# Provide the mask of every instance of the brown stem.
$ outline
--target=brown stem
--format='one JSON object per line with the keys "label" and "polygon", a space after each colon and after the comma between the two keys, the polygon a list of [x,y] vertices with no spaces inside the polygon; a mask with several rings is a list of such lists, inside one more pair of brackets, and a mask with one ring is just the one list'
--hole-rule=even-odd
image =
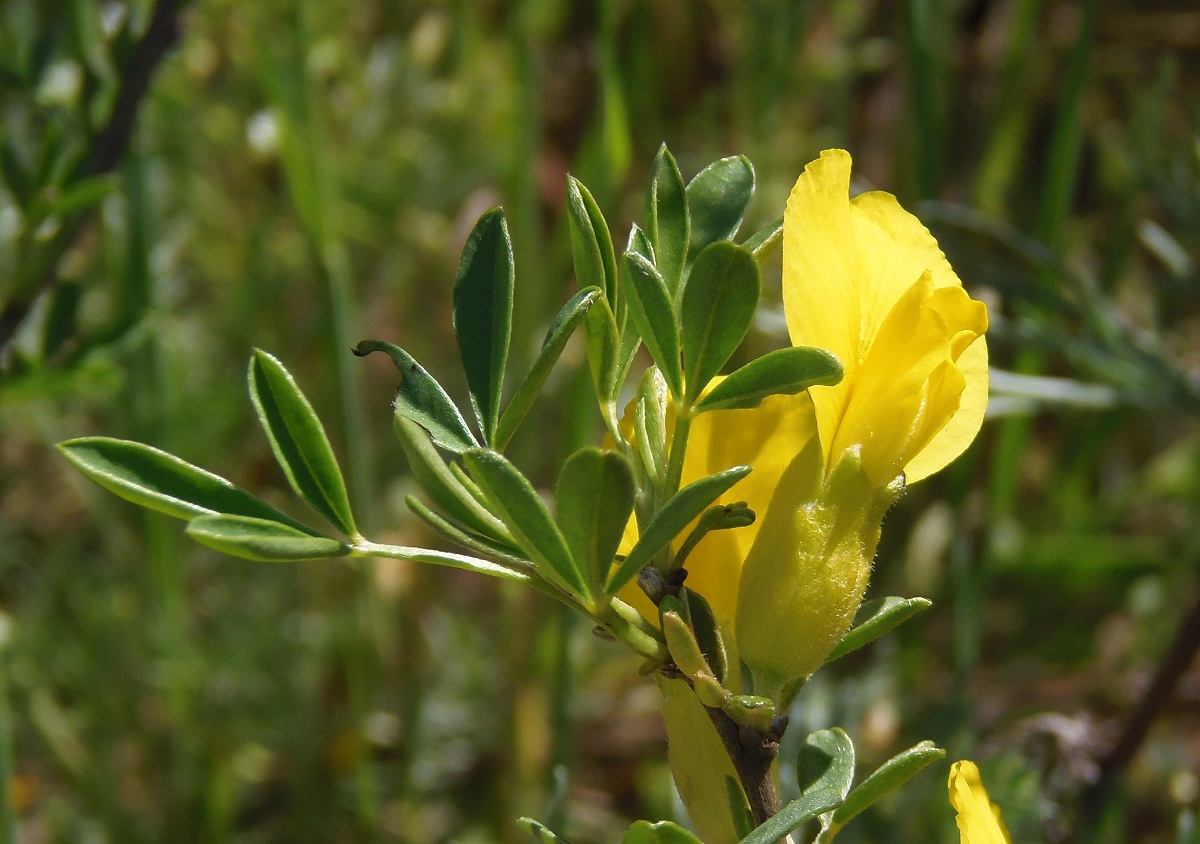
{"label": "brown stem", "polygon": [[705,706],[706,710],[735,768],[747,799],[755,825],[760,825],[778,813],[780,806],[771,769],[779,751],[779,736],[765,735],[749,727],[738,725],[723,711]]}

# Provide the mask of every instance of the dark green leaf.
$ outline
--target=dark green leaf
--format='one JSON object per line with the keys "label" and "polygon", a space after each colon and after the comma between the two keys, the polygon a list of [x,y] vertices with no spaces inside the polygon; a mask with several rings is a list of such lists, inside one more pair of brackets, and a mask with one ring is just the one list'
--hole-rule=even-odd
{"label": "dark green leaf", "polygon": [[453,321],[471,398],[485,440],[492,444],[498,421],[502,387],[511,333],[514,269],[511,243],[502,209],[496,208],[483,215],[472,231],[463,250],[453,292]]}
{"label": "dark green leaf", "polygon": [[743,247],[750,251],[760,263],[768,256],[774,247],[781,243],[783,230],[783,217],[778,218],[760,229],[743,243]]}
{"label": "dark green leaf", "polygon": [[757,263],[749,252],[728,241],[721,241],[706,247],[696,258],[683,292],[681,310],[683,353],[689,405],[694,402],[708,383],[718,373],[740,344],[751,324],[761,291],[761,273]]}
{"label": "dark green leaf", "polygon": [[841,801],[837,793],[828,789],[815,789],[793,801],[743,839],[739,844],[775,844],[806,822],[838,806]]}
{"label": "dark green leaf", "polygon": [[636,252],[625,252],[623,260],[624,279],[629,283],[627,288],[630,314],[654,360],[663,374],[674,396],[681,397],[683,384],[680,363],[680,335],[673,302],[662,278],[651,262]]}
{"label": "dark green leaf", "polygon": [[34,183],[12,147],[4,137],[0,135],[0,174],[3,178],[5,185],[15,200],[19,208],[26,210],[32,201],[37,187]]}
{"label": "dark green leaf", "polygon": [[702,844],[697,837],[685,829],[669,821],[664,821],[653,823],[646,820],[639,820],[630,826],[623,837],[622,844]]}
{"label": "dark green leaf", "polygon": [[731,816],[736,834],[739,839],[751,834],[754,829],[753,816],[743,789],[735,777],[725,776],[726,794]]}
{"label": "dark green leaf", "polygon": [[594,199],[586,187],[574,177],[568,176],[568,217],[573,259],[577,283],[581,291],[589,287],[596,287],[601,289],[615,313],[617,305],[617,269],[614,249],[609,228]]}
{"label": "dark green leaf", "polygon": [[709,244],[722,240],[732,240],[737,232],[755,188],[755,174],[751,163],[743,155],[717,160],[697,174],[687,186],[686,195],[690,221],[689,260],[693,259]]}
{"label": "dark green leaf", "polygon": [[467,468],[491,505],[525,552],[533,559],[543,577],[573,595],[584,596],[588,594],[583,574],[575,565],[566,541],[540,497],[526,478],[503,456],[491,450],[477,449],[463,453]]}
{"label": "dark green leaf", "polygon": [[653,247],[657,266],[673,298],[677,297],[687,252],[690,229],[685,185],[674,158],[664,143],[659,150],[652,168],[646,208],[647,234]]}
{"label": "dark green leaf", "polygon": [[344,482],[334,454],[319,419],[290,374],[276,358],[257,348],[250,359],[248,378],[251,398],[276,457],[294,491],[329,521],[350,537],[358,537]]}
{"label": "dark green leaf", "polygon": [[699,400],[694,412],[756,407],[766,398],[772,395],[794,395],[815,385],[835,385],[842,379],[842,365],[836,357],[824,350],[810,347],[790,347],[769,352],[734,371]]}
{"label": "dark green leaf", "polygon": [[433,503],[453,520],[501,545],[515,549],[512,538],[503,523],[476,500],[454,476],[433,445],[427,432],[418,424],[397,415],[394,419],[394,427],[403,447],[414,478]]}
{"label": "dark green leaf", "polygon": [[844,802],[833,814],[833,825],[840,827],[887,794],[906,783],[931,764],[945,757],[945,751],[928,741],[923,741],[889,760],[849,793]]}
{"label": "dark green leaf", "polygon": [[191,519],[197,516],[222,514],[246,516],[284,523],[313,536],[317,534],[224,478],[208,472],[167,453],[140,443],[101,437],[87,437],[59,443],[58,450],[83,474],[104,488],[133,503],[182,519]]}
{"label": "dark green leaf", "polygon": [[585,573],[591,594],[599,595],[602,591],[625,528],[633,512],[635,492],[634,480],[629,465],[619,453],[586,446],[571,455],[563,465],[556,488],[555,501],[559,527],[575,561],[575,568]]}
{"label": "dark green leaf", "polygon": [[480,446],[457,407],[437,381],[406,351],[390,343],[377,340],[363,340],[353,350],[354,354],[361,357],[376,351],[384,352],[390,357],[401,374],[401,380],[393,401],[393,410],[396,415],[416,422],[426,430],[438,446],[457,453]]}
{"label": "dark green leaf", "polygon": [[828,663],[870,643],[931,606],[931,602],[924,598],[915,598],[905,599],[893,596],[862,603],[856,615],[856,624],[833,650],[826,661]]}
{"label": "dark green leaf", "polygon": [[514,555],[514,550],[457,525],[425,505],[414,496],[405,496],[405,501],[410,510],[431,528],[453,542],[471,551],[497,560],[506,565],[518,568],[532,568],[532,562]]}
{"label": "dark green leaf", "polygon": [[796,776],[802,793],[808,793],[816,789],[830,789],[844,800],[852,785],[855,767],[855,753],[853,743],[843,730],[836,728],[809,733],[800,749],[797,761]]}
{"label": "dark green leaf", "polygon": [[534,838],[542,842],[542,844],[572,844],[569,840],[564,837],[559,835],[538,821],[525,817],[521,817],[517,822],[518,826]]}
{"label": "dark green leaf", "polygon": [[698,480],[682,488],[663,507],[641,534],[638,541],[611,578],[607,587],[608,594],[614,594],[641,571],[659,551],[665,547],[721,495],[750,472],[751,466],[737,466]]}
{"label": "dark green leaf", "polygon": [[619,373],[621,365],[618,333],[614,315],[606,300],[598,300],[586,312],[585,323],[587,355],[597,396],[602,403],[614,400],[619,388]]}
{"label": "dark green leaf", "polygon": [[518,427],[531,408],[574,330],[585,318],[588,311],[597,299],[603,297],[603,291],[596,287],[587,287],[576,294],[559,312],[549,330],[538,356],[529,372],[514,394],[500,418],[495,437],[495,447],[501,451],[507,446]]}
{"label": "dark green leaf", "polygon": [[185,531],[191,538],[201,544],[230,555],[253,560],[283,562],[340,557],[349,553],[350,547],[336,540],[303,532],[280,522],[244,516],[226,515],[207,515],[191,519]]}

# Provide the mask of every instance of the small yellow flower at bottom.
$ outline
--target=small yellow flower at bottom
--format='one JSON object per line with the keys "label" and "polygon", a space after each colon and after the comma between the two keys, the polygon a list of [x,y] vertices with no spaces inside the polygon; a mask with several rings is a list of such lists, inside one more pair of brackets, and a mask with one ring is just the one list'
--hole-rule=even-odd
{"label": "small yellow flower at bottom", "polygon": [[957,822],[961,836],[961,844],[1011,844],[1011,840],[1000,816],[998,808],[990,801],[988,794],[982,783],[977,766],[971,761],[963,760],[953,764],[950,772],[948,785],[950,802],[957,813]]}

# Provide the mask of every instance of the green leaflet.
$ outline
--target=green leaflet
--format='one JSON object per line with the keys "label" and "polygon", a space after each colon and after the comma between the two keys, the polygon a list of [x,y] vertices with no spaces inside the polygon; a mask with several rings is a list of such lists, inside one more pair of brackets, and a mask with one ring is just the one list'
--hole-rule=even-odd
{"label": "green leaflet", "polygon": [[811,347],[791,347],[770,352],[744,365],[730,374],[699,400],[695,407],[696,413],[728,409],[755,408],[766,398],[772,395],[794,395],[816,385],[833,385],[840,382],[843,372],[841,362],[829,352]]}
{"label": "green leaflet", "polygon": [[856,624],[843,638],[826,659],[826,664],[870,643],[931,606],[931,602],[927,599],[918,597],[907,599],[892,596],[862,603],[856,615]]}
{"label": "green leaflet", "polygon": [[586,447],[574,453],[565,461],[559,476],[555,494],[557,521],[575,562],[576,569],[585,574],[590,595],[601,594],[624,531],[634,508],[635,487],[632,472],[626,460],[617,452]]}
{"label": "green leaflet", "polygon": [[687,186],[686,193],[690,222],[688,257],[692,261],[709,244],[722,240],[732,240],[740,225],[755,188],[755,176],[753,166],[743,155],[719,159],[697,174]]}
{"label": "green leaflet", "polygon": [[688,248],[690,226],[685,185],[675,160],[664,143],[659,149],[653,164],[646,203],[646,233],[653,248],[657,266],[673,298],[677,298]]}
{"label": "green leaflet", "polygon": [[572,176],[568,176],[568,197],[567,204],[573,262],[578,286],[582,290],[591,287],[596,287],[603,291],[614,314],[617,309],[617,268],[614,248],[609,228],[596,202],[586,187]]}
{"label": "green leaflet", "polygon": [[645,256],[630,250],[623,256],[623,270],[627,288],[630,314],[655,362],[663,373],[674,396],[681,397],[683,392],[683,378],[680,363],[680,333],[672,298],[662,278],[651,262]]}
{"label": "green leaflet", "polygon": [[750,252],[728,241],[719,241],[703,249],[696,258],[683,291],[681,311],[683,355],[688,404],[693,404],[708,383],[720,370],[736,350],[750,327],[759,299],[761,287],[761,275],[758,264]]}
{"label": "green leaflet", "polygon": [[194,518],[187,525],[186,532],[191,538],[201,544],[230,555],[258,561],[283,562],[340,557],[350,553],[350,546],[331,538],[313,535],[275,521],[245,516],[225,515],[207,515]]}

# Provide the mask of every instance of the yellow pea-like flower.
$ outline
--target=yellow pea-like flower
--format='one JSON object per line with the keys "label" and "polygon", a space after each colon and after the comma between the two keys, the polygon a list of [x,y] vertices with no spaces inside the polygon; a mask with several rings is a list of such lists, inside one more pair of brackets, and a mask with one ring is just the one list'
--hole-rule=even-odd
{"label": "yellow pea-like flower", "polygon": [[998,808],[991,802],[988,794],[982,783],[977,766],[972,761],[964,760],[954,763],[951,769],[948,785],[950,802],[957,813],[957,824],[960,830],[961,844],[1011,844],[1011,840],[1000,816]]}

